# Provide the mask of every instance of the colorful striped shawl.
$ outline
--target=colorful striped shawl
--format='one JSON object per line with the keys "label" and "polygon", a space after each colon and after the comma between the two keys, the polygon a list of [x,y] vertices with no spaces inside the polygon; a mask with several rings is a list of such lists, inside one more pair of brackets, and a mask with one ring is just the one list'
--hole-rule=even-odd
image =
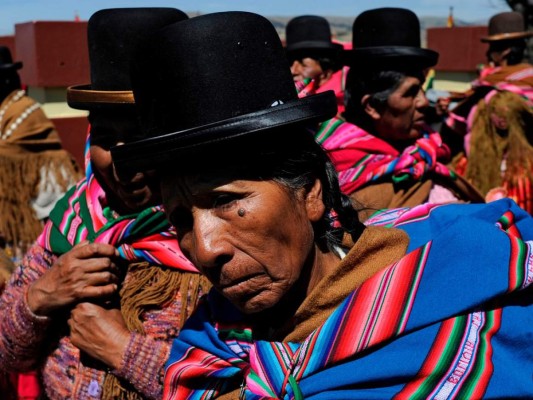
{"label": "colorful striped shawl", "polygon": [[92,171],[89,155],[90,144],[88,138],[86,145],[85,153],[86,177],[69,190],[66,194],[56,205],[50,214],[50,217],[37,241],[39,245],[58,255],[65,253],[78,243],[85,240],[115,245],[119,251],[121,257],[130,261],[147,261],[154,265],[160,265],[192,272],[198,272],[192,263],[184,256],[179,248],[175,234],[167,221],[161,206],[150,207],[137,214],[120,216],[108,206],[105,193]]}
{"label": "colorful striped shawl", "polygon": [[439,133],[429,131],[413,144],[400,153],[387,142],[367,132],[353,124],[344,121],[337,117],[323,123],[316,134],[316,138],[326,151],[332,160],[338,172],[341,189],[344,193],[349,194],[369,184],[384,181],[390,181],[397,183],[411,180],[418,181],[433,173],[455,179],[455,174],[442,163],[449,160],[451,150],[443,143]]}
{"label": "colorful striped shawl", "polygon": [[532,397],[531,372],[533,368],[533,352],[530,341],[533,333],[531,284],[533,280],[533,219],[508,199],[484,205],[424,205],[410,209],[389,211],[373,219],[373,223],[392,226],[405,230],[411,236],[408,252],[402,259],[372,277],[345,299],[331,316],[301,343],[254,341],[252,332],[238,312],[214,292],[200,306],[174,342],[165,377],[164,399],[211,399],[222,393],[236,390],[243,384],[242,394],[245,399],[332,399],[435,398],[439,399]]}

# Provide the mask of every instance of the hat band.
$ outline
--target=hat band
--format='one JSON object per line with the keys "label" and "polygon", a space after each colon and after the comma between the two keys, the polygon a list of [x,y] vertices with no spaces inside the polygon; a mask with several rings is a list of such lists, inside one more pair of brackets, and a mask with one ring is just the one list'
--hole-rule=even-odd
{"label": "hat band", "polygon": [[76,86],[67,88],[67,103],[84,103],[88,104],[92,103],[119,104],[134,104],[135,102],[132,90],[124,91],[106,91],[86,89],[90,86]]}
{"label": "hat band", "polygon": [[529,37],[533,35],[533,32],[529,31],[524,31],[522,32],[517,32],[503,33],[491,35],[487,37],[482,38],[481,41],[486,42],[495,41],[506,40],[519,39]]}

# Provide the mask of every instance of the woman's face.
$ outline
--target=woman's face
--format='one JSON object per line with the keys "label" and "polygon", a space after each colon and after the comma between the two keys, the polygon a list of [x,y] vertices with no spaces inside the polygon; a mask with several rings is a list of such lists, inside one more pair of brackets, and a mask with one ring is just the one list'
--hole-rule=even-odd
{"label": "woman's face", "polygon": [[130,141],[139,139],[141,135],[134,114],[106,113],[95,111],[90,114],[89,119],[91,126],[91,136],[90,157],[93,170],[111,202],[119,203],[114,205],[124,212],[139,211],[150,205],[160,204],[160,198],[158,186],[150,174],[142,173],[137,174],[127,181],[120,181],[115,173],[110,151],[111,147]]}
{"label": "woman's face", "polygon": [[376,110],[372,117],[374,121],[374,133],[381,138],[391,143],[406,142],[410,142],[421,137],[425,126],[423,111],[429,104],[422,88],[422,83],[418,78],[407,76],[393,93],[388,98],[384,110]]}
{"label": "woman's face", "polygon": [[194,176],[162,179],[163,202],[170,221],[176,227],[181,248],[184,253],[213,284],[215,288],[245,313],[255,313],[273,307],[286,295],[300,277],[304,269],[314,262],[314,235],[311,223],[324,212],[316,212],[314,201],[303,189],[293,195],[283,186],[273,181],[232,180],[231,175],[224,179],[201,174]]}
{"label": "woman's face", "polygon": [[314,79],[320,76],[323,72],[319,62],[313,58],[307,57],[298,60],[294,60],[291,66],[291,71],[293,78],[294,82],[298,82],[307,79]]}

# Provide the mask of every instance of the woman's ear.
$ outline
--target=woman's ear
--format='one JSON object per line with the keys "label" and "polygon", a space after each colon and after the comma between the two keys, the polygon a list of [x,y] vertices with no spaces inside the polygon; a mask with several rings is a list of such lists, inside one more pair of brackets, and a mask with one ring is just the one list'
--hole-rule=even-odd
{"label": "woman's ear", "polygon": [[381,114],[377,111],[377,109],[370,104],[370,94],[369,96],[368,94],[363,96],[361,100],[361,104],[366,114],[368,114],[372,119],[376,121],[380,119],[381,118]]}
{"label": "woman's ear", "polygon": [[314,183],[306,193],[305,202],[306,210],[308,218],[311,222],[317,222],[321,219],[324,214],[325,210],[325,205],[323,199],[322,182],[317,178]]}

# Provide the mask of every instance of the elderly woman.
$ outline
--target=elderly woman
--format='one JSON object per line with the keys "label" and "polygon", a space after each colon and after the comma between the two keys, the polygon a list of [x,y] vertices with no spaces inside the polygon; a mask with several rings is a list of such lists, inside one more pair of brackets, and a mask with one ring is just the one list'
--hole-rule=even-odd
{"label": "elderly woman", "polygon": [[129,77],[129,61],[135,45],[148,32],[187,18],[181,11],[169,8],[102,9],[90,18],[88,25],[91,73],[91,84],[68,88],[69,106],[89,111],[90,132],[86,160],[86,176],[55,207],[42,234],[26,255],[0,299],[0,369],[15,371],[38,369],[42,376],[46,397],[52,399],[156,399],[161,397],[164,366],[173,339],[194,307],[199,296],[211,287],[189,261],[183,257],[159,203],[159,189],[152,176],[140,173],[121,183],[116,179],[109,148],[140,136]]}
{"label": "elderly woman", "polygon": [[[385,213],[365,228],[347,197],[340,192],[334,168],[306,126],[331,117],[337,112],[332,91],[298,99],[293,89],[291,75],[275,28],[263,17],[249,13],[229,12],[204,15],[169,26],[155,34],[132,71],[133,89],[144,131],[152,138],[111,149],[118,174],[126,177],[138,170],[156,168],[161,177],[162,194],[167,216],[176,227],[181,248],[214,286],[174,342],[165,377],[165,399],[240,398],[327,399],[413,397],[462,398],[531,396],[531,324],[526,322],[531,315],[532,250],[533,220],[508,199],[487,205],[422,206]],[[265,78],[258,84],[257,74]]]}
{"label": "elderly woman", "polygon": [[422,88],[424,81],[424,70],[436,64],[439,55],[432,50],[420,48],[420,26],[417,16],[409,10],[398,8],[381,8],[364,12],[355,19],[353,26],[353,50],[346,52],[346,60],[351,66],[346,88],[346,110],[342,119],[337,117],[323,124],[315,136],[331,157],[338,172],[342,190],[353,198],[366,210],[360,214],[363,218],[378,209],[417,205],[426,202],[438,203],[455,202],[483,202],[483,197],[469,184],[445,165],[450,161],[451,152],[438,133],[434,132],[425,122],[424,113],[429,104]]}

